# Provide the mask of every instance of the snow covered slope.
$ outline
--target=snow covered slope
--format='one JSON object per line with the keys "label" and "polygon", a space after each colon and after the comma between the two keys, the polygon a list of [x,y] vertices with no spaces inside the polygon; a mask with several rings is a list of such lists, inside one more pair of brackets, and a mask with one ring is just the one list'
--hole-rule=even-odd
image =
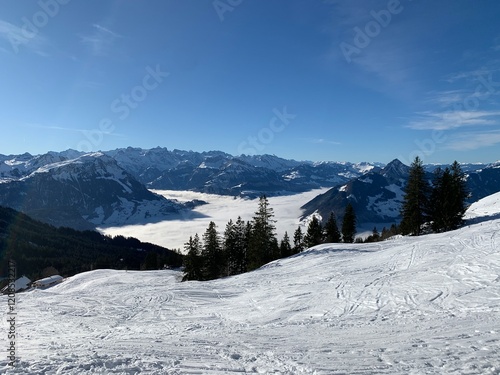
{"label": "snow covered slope", "polygon": [[97,225],[121,225],[129,223],[137,223],[158,221],[184,208],[184,206],[153,193],[140,183],[129,173],[119,166],[113,158],[102,153],[90,153],[71,159],[57,155],[48,154],[31,162],[28,169],[37,166],[27,175],[7,183],[0,183],[0,204],[26,213],[40,220],[58,226],[69,226],[80,229],[93,228]]}
{"label": "snow covered slope", "polygon": [[471,223],[500,217],[500,192],[498,192],[480,200],[472,204],[467,211],[465,217]]}
{"label": "snow covered slope", "polygon": [[[274,262],[252,273],[210,282],[179,282],[180,273],[175,271],[135,272],[100,270],[77,275],[48,290],[38,290],[18,295],[17,353],[21,361],[16,369],[9,369],[5,358],[0,358],[0,372],[12,374],[216,374],[242,373],[283,374],[500,374],[500,220],[487,220],[453,232],[412,238],[401,238],[376,244],[322,245],[290,258]],[[6,318],[1,321],[1,331],[7,332]],[[473,207],[471,213],[477,218],[483,215]],[[6,297],[0,297],[6,307]]]}

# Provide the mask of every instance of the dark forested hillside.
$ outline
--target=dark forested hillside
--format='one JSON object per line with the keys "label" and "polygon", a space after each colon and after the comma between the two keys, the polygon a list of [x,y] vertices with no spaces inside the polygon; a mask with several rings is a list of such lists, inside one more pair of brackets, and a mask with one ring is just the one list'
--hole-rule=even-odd
{"label": "dark forested hillside", "polygon": [[5,277],[8,273],[8,259],[14,259],[17,264],[17,272],[19,276],[23,274],[33,279],[43,277],[48,268],[55,270],[63,276],[70,276],[77,273],[99,268],[107,268],[137,270],[142,269],[157,269],[166,266],[176,267],[182,265],[182,255],[170,250],[148,243],[144,243],[134,238],[127,238],[120,236],[112,238],[93,231],[79,231],[67,228],[58,228],[35,220],[10,208],[0,207],[0,277]]}

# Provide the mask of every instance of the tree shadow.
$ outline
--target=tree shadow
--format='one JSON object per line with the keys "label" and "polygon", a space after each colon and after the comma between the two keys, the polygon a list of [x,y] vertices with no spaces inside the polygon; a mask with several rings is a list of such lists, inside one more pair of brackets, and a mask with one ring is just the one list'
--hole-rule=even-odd
{"label": "tree shadow", "polygon": [[470,225],[477,224],[481,223],[498,219],[500,219],[500,213],[495,213],[497,214],[490,215],[486,215],[473,218],[466,219],[465,221],[465,225]]}

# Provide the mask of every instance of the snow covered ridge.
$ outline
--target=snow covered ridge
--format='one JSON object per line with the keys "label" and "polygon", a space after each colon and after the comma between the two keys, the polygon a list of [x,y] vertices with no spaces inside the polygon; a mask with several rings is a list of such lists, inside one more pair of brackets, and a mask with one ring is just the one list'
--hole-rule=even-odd
{"label": "snow covered ridge", "polygon": [[[490,218],[500,213],[496,207],[482,213],[490,203],[486,200],[469,209],[469,214],[484,220],[452,232],[415,237],[404,237],[379,243],[320,245],[293,257],[276,261],[250,273],[209,282],[179,282],[181,273],[174,271],[134,272],[102,270],[79,274],[48,290],[37,290],[19,295],[17,350],[20,360],[16,368],[10,369],[6,358],[0,358],[0,372],[12,374],[42,373],[81,374],[230,374],[234,373],[289,374],[499,374],[500,364],[500,220]],[[8,322],[1,320],[4,331]]]}
{"label": "snow covered ridge", "polygon": [[[263,191],[269,195],[281,191],[307,191],[325,186],[330,186],[347,181],[351,178],[359,176],[380,165],[379,163],[317,162],[288,160],[272,155],[246,155],[234,156],[219,151],[199,152],[176,150],[171,151],[164,148],[143,149],[129,147],[124,149],[111,150],[103,153],[115,160],[118,165],[147,187],[156,189],[185,190],[230,195],[241,195],[248,191]],[[84,154],[73,150],[58,153],[52,152],[44,155],[34,156],[29,154],[4,156],[0,154],[0,181],[11,181],[26,177],[35,172],[43,172],[50,168],[55,168],[79,159]],[[265,180],[267,184],[263,185],[260,180]]]}
{"label": "snow covered ridge", "polygon": [[29,165],[35,165],[36,169],[19,178],[0,185],[0,204],[23,212],[45,222],[58,226],[68,226],[78,229],[91,229],[98,225],[117,225],[152,222],[165,219],[167,215],[188,207],[192,208],[194,204],[188,203],[182,204],[173,200],[169,200],[150,191],[129,173],[118,165],[115,159],[103,153],[91,153],[77,156],[73,159],[66,159],[60,155],[49,155],[43,159],[51,162],[40,166],[39,159]]}

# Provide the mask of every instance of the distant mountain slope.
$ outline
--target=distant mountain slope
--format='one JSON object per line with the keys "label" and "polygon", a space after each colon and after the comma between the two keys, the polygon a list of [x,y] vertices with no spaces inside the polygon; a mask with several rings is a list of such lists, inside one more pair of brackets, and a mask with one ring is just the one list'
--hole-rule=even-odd
{"label": "distant mountain slope", "polygon": [[[357,177],[380,165],[380,163],[316,162],[288,160],[272,155],[246,155],[234,156],[219,151],[199,152],[176,150],[171,151],[165,148],[144,149],[127,147],[102,153],[115,160],[117,164],[147,188],[170,190],[186,190],[227,195],[256,196],[263,194],[274,195],[292,192],[302,192],[321,187],[327,187],[346,182],[352,178]],[[7,182],[19,180],[48,165],[60,163],[82,157],[83,153],[72,150],[59,153],[51,152],[45,155],[33,156],[29,154],[4,156],[0,154],[0,181]]]}
{"label": "distant mountain slope", "polygon": [[147,186],[154,189],[185,190],[228,195],[258,196],[263,193],[270,195],[285,192],[301,192],[345,182],[351,178],[359,176],[378,164],[360,163],[323,162],[319,163],[283,159],[273,155],[248,155],[234,156],[219,151],[199,152],[175,150],[170,151],[165,148],[156,148],[147,150],[129,147],[125,149],[119,149],[106,152],[106,154],[116,159],[118,164]]}
{"label": "distant mountain slope", "polygon": [[130,174],[120,167],[113,158],[101,153],[94,153],[80,156],[74,159],[69,159],[59,155],[49,155],[44,157],[45,163],[36,163],[40,158],[24,164],[25,176],[0,184],[0,204],[22,211],[51,224],[58,226],[62,225],[82,229],[89,229],[97,225],[114,224],[123,224],[129,222],[136,222],[149,218],[162,217],[168,213],[178,211],[182,206],[176,202],[170,201],[149,191]]}
{"label": "distant mountain slope", "polygon": [[[255,197],[265,194],[269,196],[309,191],[321,187],[333,187],[330,191],[304,205],[305,216],[317,211],[325,218],[333,209],[339,221],[348,201],[352,200],[360,222],[392,223],[399,220],[399,210],[408,169],[399,162],[392,162],[385,166],[379,163],[319,162],[287,160],[273,155],[246,155],[234,156],[220,151],[198,152],[161,148],[145,149],[129,147],[100,153],[84,154],[78,151],[50,152],[44,155],[0,155],[0,204],[15,208],[55,225],[65,225],[77,228],[92,228],[96,226],[141,223],[163,220],[166,214],[177,211],[185,207],[192,208],[197,202],[182,205],[151,193],[148,189],[169,190],[185,190],[234,196]],[[473,201],[500,190],[500,168],[496,165],[465,164],[464,169],[468,174]],[[431,172],[437,165],[427,165],[426,169]]]}
{"label": "distant mountain slope", "polygon": [[308,202],[303,207],[305,216],[317,213],[326,220],[331,212],[335,214],[340,225],[345,208],[349,202],[353,205],[357,218],[358,223],[393,223],[397,221],[399,217],[399,209],[403,196],[403,189],[406,183],[408,176],[409,168],[396,159],[382,169],[378,168],[350,181],[344,185],[339,185],[320,195]]}
{"label": "distant mountain slope", "polygon": [[93,231],[80,232],[69,228],[57,228],[33,219],[28,216],[9,208],[0,206],[0,276],[8,276],[8,259],[16,260],[17,267],[17,274],[29,276],[33,280],[42,276],[42,271],[47,267],[54,267],[62,276],[70,276],[80,272],[99,268],[140,269],[150,251],[155,253],[160,267],[164,264],[175,266],[180,266],[183,258],[178,254],[162,247],[142,242],[133,238],[126,239],[122,237],[110,238]]}
{"label": "distant mountain slope", "polygon": [[471,192],[471,196],[470,201],[474,202],[485,197],[490,195],[500,190],[500,161],[492,164],[474,172],[468,173],[468,186]]}
{"label": "distant mountain slope", "polygon": [[[315,213],[326,219],[332,211],[336,214],[337,220],[341,222],[345,208],[348,202],[353,205],[359,224],[370,223],[391,224],[400,222],[400,211],[403,200],[404,190],[409,174],[409,167],[396,159],[381,169],[376,168],[361,177],[355,178],[343,185],[338,185],[321,195],[306,203],[303,207],[305,217]],[[466,167],[467,184],[471,194],[469,201],[471,203],[496,192],[500,191],[500,165],[492,164],[481,169],[474,168],[478,165]],[[427,179],[432,182],[433,174],[427,171]],[[427,168],[432,171],[435,168]]]}

